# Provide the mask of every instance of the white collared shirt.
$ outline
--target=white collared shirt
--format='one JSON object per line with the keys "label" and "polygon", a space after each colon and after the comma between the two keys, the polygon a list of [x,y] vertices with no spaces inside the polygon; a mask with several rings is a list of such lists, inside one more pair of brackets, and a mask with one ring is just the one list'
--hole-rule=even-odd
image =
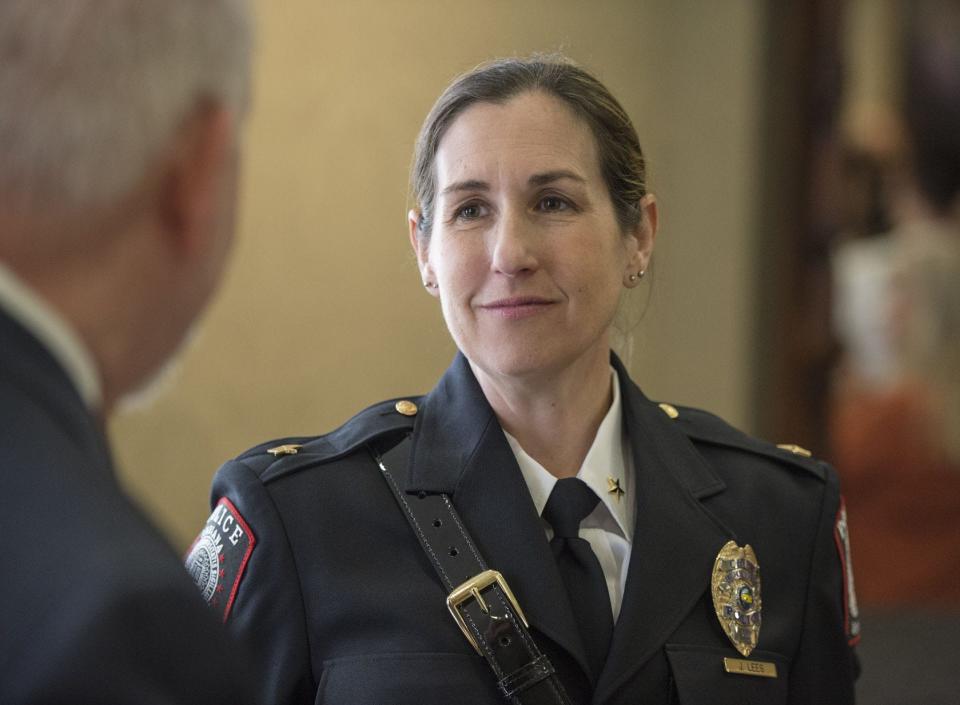
{"label": "white collared shirt", "polygon": [[0,308],[17,321],[41,342],[64,370],[90,411],[95,413],[102,403],[102,386],[98,371],[91,354],[73,328],[48,304],[21,282],[9,268],[0,263]]}
{"label": "white collared shirt", "polygon": [[[633,461],[624,435],[618,375],[611,367],[612,403],[577,474],[601,499],[593,511],[582,521],[579,536],[589,542],[597,557],[607,582],[614,619],[619,615],[632,545],[635,506]],[[504,432],[518,463],[538,513],[541,514],[557,479],[523,450],[516,439]],[[618,481],[624,493],[619,499],[609,491],[608,477]],[[542,519],[547,538],[552,538],[552,530],[546,521]]]}

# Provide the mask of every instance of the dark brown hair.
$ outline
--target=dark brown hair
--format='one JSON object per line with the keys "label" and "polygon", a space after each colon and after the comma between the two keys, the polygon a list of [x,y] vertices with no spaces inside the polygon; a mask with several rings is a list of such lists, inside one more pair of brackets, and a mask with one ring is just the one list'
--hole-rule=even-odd
{"label": "dark brown hair", "polygon": [[411,188],[418,211],[418,229],[421,235],[429,235],[432,227],[436,194],[435,157],[445,133],[459,115],[475,103],[504,103],[523,92],[542,91],[563,101],[589,126],[596,141],[599,164],[621,228],[625,231],[638,226],[642,216],[640,202],[646,191],[645,161],[636,132],[626,112],[603,84],[585,70],[562,55],[536,56],[528,58],[508,58],[485,63],[455,79],[436,101],[422,127],[416,143],[411,176]]}

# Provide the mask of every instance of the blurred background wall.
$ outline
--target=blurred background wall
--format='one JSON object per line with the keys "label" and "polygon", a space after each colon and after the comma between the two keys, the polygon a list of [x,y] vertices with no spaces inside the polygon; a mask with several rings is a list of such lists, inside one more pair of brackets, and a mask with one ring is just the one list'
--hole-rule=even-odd
{"label": "blurred background wall", "polygon": [[238,237],[231,270],[172,386],[151,409],[117,418],[112,431],[125,481],[181,549],[189,544],[207,515],[210,477],[223,460],[272,437],[330,431],[360,409],[383,398],[427,392],[455,353],[434,299],[424,293],[407,239],[407,173],[416,132],[433,101],[453,76],[491,57],[560,50],[594,70],[621,100],[634,120],[649,160],[651,189],[659,195],[662,221],[652,276],[629,306],[646,311],[635,329],[630,368],[647,393],[655,398],[707,407],[743,426],[750,426],[754,211],[758,149],[760,5],[750,0],[704,3],[695,0],[518,2],[511,0],[458,3],[433,0],[262,0],[254,104],[249,123]]}

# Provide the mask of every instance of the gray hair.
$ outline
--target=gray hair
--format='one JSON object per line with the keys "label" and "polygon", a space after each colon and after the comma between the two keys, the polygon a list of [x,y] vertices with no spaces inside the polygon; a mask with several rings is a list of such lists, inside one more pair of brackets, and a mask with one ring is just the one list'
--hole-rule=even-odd
{"label": "gray hair", "polygon": [[33,211],[56,205],[69,209],[109,204],[133,189],[191,112],[206,103],[225,107],[240,120],[247,103],[253,25],[249,0],[1,0],[0,5],[0,196]]}

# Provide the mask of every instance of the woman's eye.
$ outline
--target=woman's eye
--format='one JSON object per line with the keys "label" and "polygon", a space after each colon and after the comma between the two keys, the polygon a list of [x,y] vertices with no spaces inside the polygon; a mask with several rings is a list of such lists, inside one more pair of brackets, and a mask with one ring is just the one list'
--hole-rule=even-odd
{"label": "woman's eye", "polygon": [[566,210],[570,207],[570,203],[565,199],[558,196],[546,196],[539,201],[539,209],[548,212],[558,212]]}

